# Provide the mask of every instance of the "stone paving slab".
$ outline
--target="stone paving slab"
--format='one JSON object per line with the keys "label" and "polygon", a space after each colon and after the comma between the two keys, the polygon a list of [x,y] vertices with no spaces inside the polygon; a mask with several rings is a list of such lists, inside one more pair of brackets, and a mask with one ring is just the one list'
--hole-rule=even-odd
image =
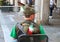
{"label": "stone paving slab", "polygon": [[49,42],[59,42],[60,40],[60,26],[44,26],[44,28],[46,32],[46,34],[47,34],[49,38]]}
{"label": "stone paving slab", "polygon": [[1,26],[0,27],[0,42],[6,42],[4,40],[4,36]]}

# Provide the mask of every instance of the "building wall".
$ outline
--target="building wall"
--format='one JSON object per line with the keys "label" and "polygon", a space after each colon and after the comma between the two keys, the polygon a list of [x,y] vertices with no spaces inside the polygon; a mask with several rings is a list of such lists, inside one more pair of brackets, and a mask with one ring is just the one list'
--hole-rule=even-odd
{"label": "building wall", "polygon": [[60,7],[60,0],[57,0],[57,7]]}
{"label": "building wall", "polygon": [[36,0],[35,2],[36,3],[34,4],[39,6],[35,6],[36,12],[37,10],[36,17],[35,19],[37,20],[40,19],[41,23],[45,24],[46,23],[48,22],[49,12],[49,0],[38,0],[40,1]]}
{"label": "building wall", "polygon": [[39,0],[35,0],[35,11],[36,11],[35,15],[35,19],[36,21],[40,18],[41,8],[41,0],[37,1]]}
{"label": "building wall", "polygon": [[48,23],[49,13],[50,12],[49,9],[49,0],[44,0],[43,3],[43,9],[42,13],[43,11],[42,18],[42,23]]}

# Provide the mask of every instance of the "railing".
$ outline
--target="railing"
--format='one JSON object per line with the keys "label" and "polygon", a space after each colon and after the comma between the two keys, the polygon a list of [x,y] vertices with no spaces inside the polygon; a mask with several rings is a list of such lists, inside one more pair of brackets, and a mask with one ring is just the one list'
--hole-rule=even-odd
{"label": "railing", "polygon": [[45,37],[45,38],[44,40],[43,38],[44,42],[48,42],[48,36],[44,34],[35,34],[29,35],[23,34],[18,37],[18,42],[40,42],[42,40],[40,39],[38,38]]}

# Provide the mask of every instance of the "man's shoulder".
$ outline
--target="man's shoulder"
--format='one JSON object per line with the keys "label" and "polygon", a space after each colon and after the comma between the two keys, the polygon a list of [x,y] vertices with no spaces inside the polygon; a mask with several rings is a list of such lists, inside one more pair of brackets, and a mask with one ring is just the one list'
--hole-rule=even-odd
{"label": "man's shoulder", "polygon": [[16,26],[16,30],[22,30],[23,28],[24,27],[20,24],[22,23],[17,23]]}

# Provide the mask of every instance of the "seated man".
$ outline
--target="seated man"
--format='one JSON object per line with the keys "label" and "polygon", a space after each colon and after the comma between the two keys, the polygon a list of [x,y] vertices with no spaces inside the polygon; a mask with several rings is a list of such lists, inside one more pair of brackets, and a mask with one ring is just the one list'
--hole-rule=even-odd
{"label": "seated man", "polygon": [[[30,16],[28,17],[27,13],[23,15],[25,15],[24,19],[26,20],[26,22],[18,23],[16,25],[14,25],[11,32],[11,37],[14,38],[14,41],[15,39],[18,39],[18,36],[22,34],[31,34],[31,32],[28,32],[29,29],[29,27],[31,27],[35,29],[33,31],[32,34],[45,34],[43,27],[41,26],[41,24],[38,27],[37,24],[35,23],[32,20],[34,20],[34,17],[32,15],[34,15],[34,14],[31,14],[31,15],[29,14]],[[41,37],[41,40],[44,41],[45,37]],[[32,24],[33,22],[34,24]],[[32,26],[32,25],[34,25]],[[31,17],[32,17],[32,18]],[[32,25],[31,25],[32,24]],[[36,27],[35,26],[36,26]]]}

